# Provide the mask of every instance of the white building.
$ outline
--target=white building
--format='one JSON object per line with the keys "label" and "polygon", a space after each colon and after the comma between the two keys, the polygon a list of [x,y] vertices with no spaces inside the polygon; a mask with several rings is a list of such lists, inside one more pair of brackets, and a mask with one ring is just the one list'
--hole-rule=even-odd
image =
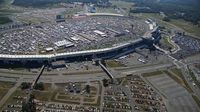
{"label": "white building", "polygon": [[107,37],[107,35],[105,33],[98,30],[94,30],[93,32],[103,37]]}
{"label": "white building", "polygon": [[53,51],[53,48],[51,47],[49,47],[44,49],[48,52]]}
{"label": "white building", "polygon": [[66,40],[61,40],[63,41],[59,41],[54,43],[56,46],[56,47],[60,48],[58,47],[70,47],[74,46],[74,43],[71,42]]}

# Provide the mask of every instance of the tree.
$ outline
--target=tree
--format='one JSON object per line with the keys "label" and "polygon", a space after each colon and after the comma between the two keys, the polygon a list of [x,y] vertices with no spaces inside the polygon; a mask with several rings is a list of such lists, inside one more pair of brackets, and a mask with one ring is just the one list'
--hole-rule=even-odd
{"label": "tree", "polygon": [[33,94],[30,94],[30,99],[28,99],[28,102],[23,102],[22,105],[22,110],[20,111],[25,112],[36,112],[36,103],[34,102],[34,98],[35,98]]}
{"label": "tree", "polygon": [[103,83],[104,87],[106,87],[110,84],[109,83],[107,79],[103,79]]}
{"label": "tree", "polygon": [[21,87],[22,90],[27,89],[29,89],[31,85],[31,84],[26,82],[22,82]]}
{"label": "tree", "polygon": [[44,85],[41,81],[40,83],[36,84],[34,89],[39,90],[44,90]]}
{"label": "tree", "polygon": [[113,8],[116,9],[118,7],[115,5],[113,5]]}
{"label": "tree", "polygon": [[170,18],[169,17],[165,17],[161,20],[168,22],[170,22]]}
{"label": "tree", "polygon": [[89,94],[90,92],[90,85],[86,85],[86,87],[85,88],[87,93]]}

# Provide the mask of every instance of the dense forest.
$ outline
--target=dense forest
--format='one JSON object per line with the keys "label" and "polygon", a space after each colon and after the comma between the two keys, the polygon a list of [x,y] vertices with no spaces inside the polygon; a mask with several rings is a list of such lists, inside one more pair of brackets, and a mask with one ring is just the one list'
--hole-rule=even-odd
{"label": "dense forest", "polygon": [[58,3],[65,2],[71,3],[72,2],[76,2],[91,3],[96,3],[100,1],[109,1],[107,0],[15,0],[13,4],[16,5],[28,7],[29,6],[36,7],[45,6],[46,5]]}
{"label": "dense forest", "polygon": [[53,4],[63,2],[66,0],[15,0],[13,3],[13,5],[23,6],[26,7],[32,6],[33,7],[39,7],[44,6],[49,4]]}
{"label": "dense forest", "polygon": [[4,1],[5,0],[0,0],[0,4],[2,4]]}
{"label": "dense forest", "polygon": [[184,19],[184,20],[192,22],[194,24],[199,24],[200,20],[200,1],[196,0],[160,0],[160,2],[159,2],[156,0],[125,0],[128,1],[132,1],[136,3],[135,7],[149,7],[147,8],[139,8],[135,10],[134,9],[129,12],[137,13],[141,13],[139,12],[146,13],[158,13],[162,11],[163,12],[170,18],[173,19]]}

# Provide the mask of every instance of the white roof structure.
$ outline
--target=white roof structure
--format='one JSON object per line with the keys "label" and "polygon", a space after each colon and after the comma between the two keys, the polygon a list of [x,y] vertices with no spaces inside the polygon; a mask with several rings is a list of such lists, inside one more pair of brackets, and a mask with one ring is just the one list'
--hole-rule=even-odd
{"label": "white roof structure", "polygon": [[94,30],[94,33],[98,34],[104,37],[107,36],[105,33],[98,30]]}
{"label": "white roof structure", "polygon": [[51,47],[49,47],[44,50],[48,51],[52,51],[54,49]]}
{"label": "white roof structure", "polygon": [[121,16],[121,17],[125,15],[123,15],[114,13],[84,13],[88,16]]}
{"label": "white roof structure", "polygon": [[151,30],[155,29],[154,28],[153,24],[149,24],[149,29]]}
{"label": "white roof structure", "polygon": [[66,40],[61,40],[63,41],[59,41],[54,43],[57,47],[61,47],[66,46],[64,47],[69,47],[74,45],[75,44],[71,42]]}
{"label": "white roof structure", "polygon": [[73,39],[71,40],[78,41],[79,39],[79,38],[75,36],[69,38]]}

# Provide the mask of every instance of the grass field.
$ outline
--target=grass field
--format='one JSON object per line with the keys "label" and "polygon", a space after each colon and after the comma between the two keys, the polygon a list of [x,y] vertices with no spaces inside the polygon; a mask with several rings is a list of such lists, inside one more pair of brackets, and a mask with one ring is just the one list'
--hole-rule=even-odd
{"label": "grass field", "polygon": [[97,9],[96,7],[97,13],[106,13],[104,12],[109,13],[116,13],[117,11],[113,8],[101,8],[97,7]]}
{"label": "grass field", "polygon": [[194,66],[200,70],[200,64],[197,64]]}
{"label": "grass field", "polygon": [[183,76],[181,70],[176,68],[174,68],[170,70],[181,78],[183,78]]}
{"label": "grass field", "polygon": [[[0,100],[6,95],[10,88],[12,88],[15,83],[8,82],[0,81]],[[0,107],[0,112],[2,108],[3,107]]]}
{"label": "grass field", "polygon": [[182,73],[180,75],[178,69],[176,70],[177,69],[172,69],[171,71],[175,74],[173,74],[168,71],[164,71],[166,74],[179,84],[183,87],[190,93],[194,92],[192,90],[185,79],[183,78]]}
{"label": "grass field", "polygon": [[0,81],[0,88],[9,88],[14,87],[12,86],[16,83],[6,82]]}
{"label": "grass field", "polygon": [[0,5],[0,24],[12,23],[11,22],[13,21],[8,17],[11,15],[15,13],[18,13],[20,11],[14,10],[12,10],[4,7],[7,7],[9,3],[7,3],[11,0],[7,0],[7,1]]}
{"label": "grass field", "polygon": [[134,3],[124,1],[120,1],[112,0],[110,1],[114,7],[115,4],[115,6],[125,9],[129,10],[129,9],[133,7]]}
{"label": "grass field", "polygon": [[164,37],[163,35],[160,41],[162,43],[169,47],[173,48],[177,46],[172,45],[169,41],[170,41],[169,36],[164,35]]}
{"label": "grass field", "polygon": [[193,70],[189,69],[189,73],[192,78],[192,79],[199,89],[200,89],[200,83],[197,79],[195,75],[192,71]]}
{"label": "grass field", "polygon": [[37,100],[45,101],[49,101],[51,99],[50,95],[51,97],[51,94],[54,94],[49,91],[44,91],[46,92],[40,91],[34,91],[33,93],[35,96]]}
{"label": "grass field", "polygon": [[83,10],[83,8],[79,6],[79,7],[67,9],[66,10],[64,13],[64,14],[69,15],[70,15],[74,14]]}
{"label": "grass field", "polygon": [[[40,91],[34,90],[33,93],[35,96],[37,100],[47,101],[50,100],[53,93],[51,89],[50,91],[50,86],[52,86],[48,83],[44,83],[44,85],[45,91]],[[17,99],[13,97],[15,96],[19,96],[26,97],[28,95],[26,90],[22,90],[21,91],[20,86],[8,99],[4,105],[4,108],[6,108],[6,105],[9,104],[16,104],[17,100],[23,100],[21,99]],[[9,89],[9,88],[13,87],[13,83],[5,82],[0,82],[0,99],[2,95],[5,94],[6,94]],[[6,87],[8,89],[5,89]],[[3,87],[4,89],[2,89]]]}
{"label": "grass field", "polygon": [[121,14],[126,15],[128,15],[128,13],[131,7],[132,8],[133,7],[133,3],[122,1],[111,0],[110,2],[112,3],[112,6],[108,8],[101,8],[97,7],[97,12],[100,13],[106,12],[109,13],[118,13],[117,10],[113,9],[116,8],[120,8],[124,10],[121,12]]}
{"label": "grass field", "polygon": [[19,96],[26,96],[27,95],[25,91],[21,91],[21,89],[17,89],[8,99],[4,105],[10,104],[14,103],[12,104],[16,103],[17,99],[15,99],[12,97]]}
{"label": "grass field", "polygon": [[192,95],[193,98],[197,104],[200,109],[200,99],[198,99],[198,97],[194,95]]}
{"label": "grass field", "polygon": [[107,62],[106,60],[106,65],[109,67],[123,67],[124,65],[116,61],[112,60],[108,60]]}
{"label": "grass field", "polygon": [[195,35],[199,37],[200,37],[200,27],[199,27],[196,25],[194,25],[190,22],[185,21],[181,19],[175,20],[174,19],[170,21],[170,23],[175,25],[183,29],[187,32]]}
{"label": "grass field", "polygon": [[0,100],[5,96],[8,91],[8,89],[2,88],[0,88]]}
{"label": "grass field", "polygon": [[145,77],[149,77],[153,76],[160,75],[164,72],[160,71],[153,71],[155,72],[143,73],[142,76]]}

